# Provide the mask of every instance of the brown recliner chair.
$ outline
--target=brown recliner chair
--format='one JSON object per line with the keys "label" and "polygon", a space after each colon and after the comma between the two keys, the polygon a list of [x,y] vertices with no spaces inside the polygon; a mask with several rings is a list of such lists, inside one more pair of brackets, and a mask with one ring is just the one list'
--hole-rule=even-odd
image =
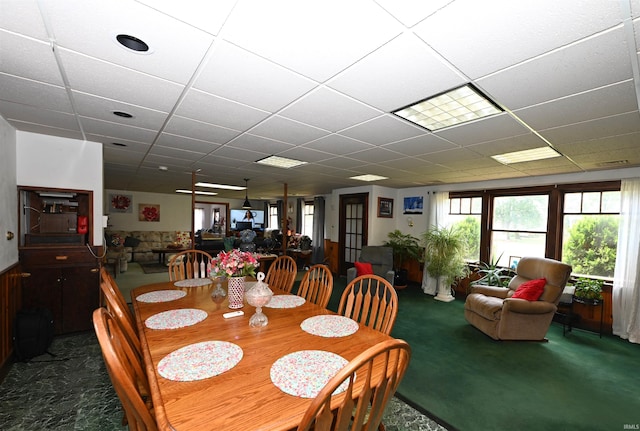
{"label": "brown recliner chair", "polygon": [[[552,259],[529,257],[522,257],[516,269],[516,275],[510,282],[507,288],[502,287],[474,285],[465,302],[464,312],[466,320],[474,326],[489,336],[497,340],[536,340],[543,341],[556,311],[558,302],[572,271],[571,266]],[[537,301],[530,301],[511,297],[518,287],[524,282],[541,278],[545,278],[546,282],[543,293]]]}

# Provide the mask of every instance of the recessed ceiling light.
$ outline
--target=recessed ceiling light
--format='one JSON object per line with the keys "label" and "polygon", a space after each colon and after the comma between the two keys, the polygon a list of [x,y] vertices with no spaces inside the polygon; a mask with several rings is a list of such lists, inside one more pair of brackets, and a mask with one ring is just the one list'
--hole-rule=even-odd
{"label": "recessed ceiling light", "polygon": [[353,179],[362,181],[366,181],[368,182],[381,180],[388,179],[388,177],[370,174],[366,174],[362,175],[350,177],[350,179]]}
{"label": "recessed ceiling light", "polygon": [[[214,196],[218,194],[219,193],[214,192],[200,191],[195,190],[194,193],[200,195],[207,195]],[[182,189],[178,189],[177,188],[176,193],[179,193],[192,194],[192,191],[190,190]]]}
{"label": "recessed ceiling light", "polygon": [[244,190],[246,186],[237,186],[221,184],[211,183],[201,182],[199,182],[195,184],[197,186],[210,188],[214,188],[230,190]]}
{"label": "recessed ceiling light", "polygon": [[490,100],[471,84],[467,84],[463,86],[429,98],[398,110],[392,113],[413,123],[432,131],[474,120],[502,112],[502,109]]}
{"label": "recessed ceiling light", "polygon": [[161,171],[168,171],[168,167],[166,166],[161,165],[157,167],[159,168],[158,169]]}
{"label": "recessed ceiling light", "polygon": [[293,159],[276,156],[272,155],[263,159],[257,160],[256,163],[287,169],[306,164],[308,162]]}
{"label": "recessed ceiling light", "polygon": [[117,116],[124,118],[133,118],[133,115],[126,112],[120,111],[113,111],[112,113]]}
{"label": "recessed ceiling light", "polygon": [[147,43],[146,43],[140,39],[130,35],[124,34],[118,34],[115,39],[123,46],[131,50],[138,52],[145,52],[149,51],[149,47]]}
{"label": "recessed ceiling light", "polygon": [[125,147],[128,145],[126,144],[117,142],[113,142],[112,145],[116,146]]}
{"label": "recessed ceiling light", "polygon": [[533,161],[557,157],[562,156],[556,150],[548,146],[543,147],[520,151],[507,153],[491,156],[492,158],[501,163],[506,164],[510,164]]}

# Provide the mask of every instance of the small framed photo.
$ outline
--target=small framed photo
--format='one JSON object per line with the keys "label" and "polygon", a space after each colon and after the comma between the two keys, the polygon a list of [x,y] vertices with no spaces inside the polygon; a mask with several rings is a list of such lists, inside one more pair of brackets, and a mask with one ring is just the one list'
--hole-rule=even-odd
{"label": "small framed photo", "polygon": [[510,256],[509,259],[509,267],[510,269],[515,271],[521,257],[517,256]]}
{"label": "small framed photo", "polygon": [[385,218],[393,218],[393,198],[388,198],[378,197],[378,217]]}

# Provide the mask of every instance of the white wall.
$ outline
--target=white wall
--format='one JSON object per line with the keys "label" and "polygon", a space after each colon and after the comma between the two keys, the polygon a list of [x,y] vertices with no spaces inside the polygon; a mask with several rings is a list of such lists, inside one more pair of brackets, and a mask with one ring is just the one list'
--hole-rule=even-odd
{"label": "white wall", "polygon": [[[0,154],[3,154],[0,158],[0,202],[3,202],[0,206],[0,273],[18,262],[18,214],[16,168],[16,130],[0,116]],[[13,233],[14,238],[10,240],[6,238],[9,232]]]}
{"label": "white wall", "polygon": [[16,152],[17,178],[17,185],[24,186],[60,188],[93,191],[93,245],[102,245],[103,183],[103,148],[101,143],[92,142],[25,132],[17,131],[17,148]]}

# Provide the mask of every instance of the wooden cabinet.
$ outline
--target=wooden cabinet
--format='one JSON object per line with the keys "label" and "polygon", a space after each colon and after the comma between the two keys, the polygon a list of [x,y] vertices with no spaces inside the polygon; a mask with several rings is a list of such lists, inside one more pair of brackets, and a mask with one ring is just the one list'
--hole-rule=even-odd
{"label": "wooden cabinet", "polygon": [[[92,329],[92,313],[99,305],[99,250],[90,248],[89,239],[91,235],[92,192],[88,191],[35,188],[19,188],[21,213],[20,252],[20,261],[24,272],[30,275],[22,279],[22,307],[27,308],[48,308],[52,313],[54,318],[55,334],[61,334]],[[88,231],[78,232],[77,220],[80,215],[88,219]]]}

